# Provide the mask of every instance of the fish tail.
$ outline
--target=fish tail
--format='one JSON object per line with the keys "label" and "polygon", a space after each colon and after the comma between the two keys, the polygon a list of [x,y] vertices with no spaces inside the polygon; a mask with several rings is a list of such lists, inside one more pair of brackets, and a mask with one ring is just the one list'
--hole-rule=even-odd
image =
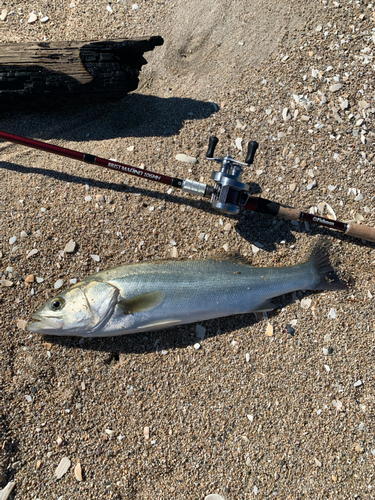
{"label": "fish tail", "polygon": [[350,284],[341,280],[334,269],[330,261],[329,254],[330,243],[326,240],[321,238],[315,243],[310,252],[306,263],[311,266],[316,278],[317,283],[314,287],[314,290],[340,290],[349,288]]}

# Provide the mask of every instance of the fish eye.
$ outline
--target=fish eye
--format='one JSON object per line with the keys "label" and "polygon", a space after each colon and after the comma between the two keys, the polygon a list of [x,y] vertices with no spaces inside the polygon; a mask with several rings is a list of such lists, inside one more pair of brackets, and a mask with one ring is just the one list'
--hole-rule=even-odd
{"label": "fish eye", "polygon": [[65,301],[64,299],[60,297],[57,297],[51,300],[51,308],[55,311],[60,310],[64,307],[65,303]]}

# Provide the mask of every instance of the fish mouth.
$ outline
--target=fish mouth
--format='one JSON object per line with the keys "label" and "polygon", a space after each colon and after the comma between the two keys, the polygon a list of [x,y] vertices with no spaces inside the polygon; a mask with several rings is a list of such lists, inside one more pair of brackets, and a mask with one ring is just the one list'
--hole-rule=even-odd
{"label": "fish mouth", "polygon": [[61,330],[63,327],[63,320],[55,317],[50,317],[42,316],[35,314],[31,316],[34,321],[27,325],[27,330],[32,332],[39,333],[53,333],[54,330]]}

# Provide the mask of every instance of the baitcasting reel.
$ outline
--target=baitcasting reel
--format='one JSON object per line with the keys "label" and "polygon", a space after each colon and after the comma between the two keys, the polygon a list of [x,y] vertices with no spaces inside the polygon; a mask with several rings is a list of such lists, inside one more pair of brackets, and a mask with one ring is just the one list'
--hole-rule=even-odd
{"label": "baitcasting reel", "polygon": [[211,197],[211,202],[213,207],[226,213],[233,214],[239,213],[241,209],[247,202],[249,198],[249,184],[243,183],[242,180],[243,166],[248,166],[253,163],[255,154],[259,145],[256,141],[249,141],[247,155],[244,163],[236,160],[230,156],[220,157],[214,157],[214,151],[218,141],[217,137],[211,136],[209,140],[209,146],[206,155],[207,160],[215,161],[221,164],[221,171],[213,171],[211,177],[215,182],[213,187],[199,182],[188,180],[183,181],[182,189],[192,194],[200,196]]}

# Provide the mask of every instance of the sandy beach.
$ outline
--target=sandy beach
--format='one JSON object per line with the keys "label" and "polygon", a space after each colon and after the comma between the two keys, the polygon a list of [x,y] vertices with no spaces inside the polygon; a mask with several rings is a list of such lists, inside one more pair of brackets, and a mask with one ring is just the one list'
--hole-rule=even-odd
{"label": "sandy beach", "polygon": [[[214,210],[208,201],[143,179],[0,141],[0,411],[0,488],[15,484],[8,498],[20,500],[150,500],[202,500],[214,493],[226,500],[271,499],[370,499],[375,497],[374,314],[374,244],[302,222],[290,221],[246,211],[234,217]],[[244,168],[244,179],[251,184],[251,194],[318,214],[375,227],[374,164],[374,83],[375,5],[367,1],[228,0],[141,0],[137,1],[1,1],[0,44],[65,40],[98,40],[161,35],[165,44],[144,55],[148,62],[141,71],[137,90],[116,102],[25,112],[0,112],[0,129],[175,177],[212,184],[211,173],[215,165],[204,158],[211,134],[219,138],[216,154],[229,154],[244,162],[248,140],[256,140],[260,145],[253,166]],[[278,299],[274,312],[234,316],[129,336],[87,339],[33,335],[24,328],[37,308],[72,281],[121,264],[172,258],[202,259],[234,252],[245,257],[252,266],[288,266],[298,263],[322,234],[331,241],[331,261],[342,277],[354,283],[348,291],[297,292]],[[196,158],[195,164],[175,160],[179,153]],[[63,458],[67,468],[59,479],[55,473]],[[63,252],[70,240],[75,242],[74,252]]]}

